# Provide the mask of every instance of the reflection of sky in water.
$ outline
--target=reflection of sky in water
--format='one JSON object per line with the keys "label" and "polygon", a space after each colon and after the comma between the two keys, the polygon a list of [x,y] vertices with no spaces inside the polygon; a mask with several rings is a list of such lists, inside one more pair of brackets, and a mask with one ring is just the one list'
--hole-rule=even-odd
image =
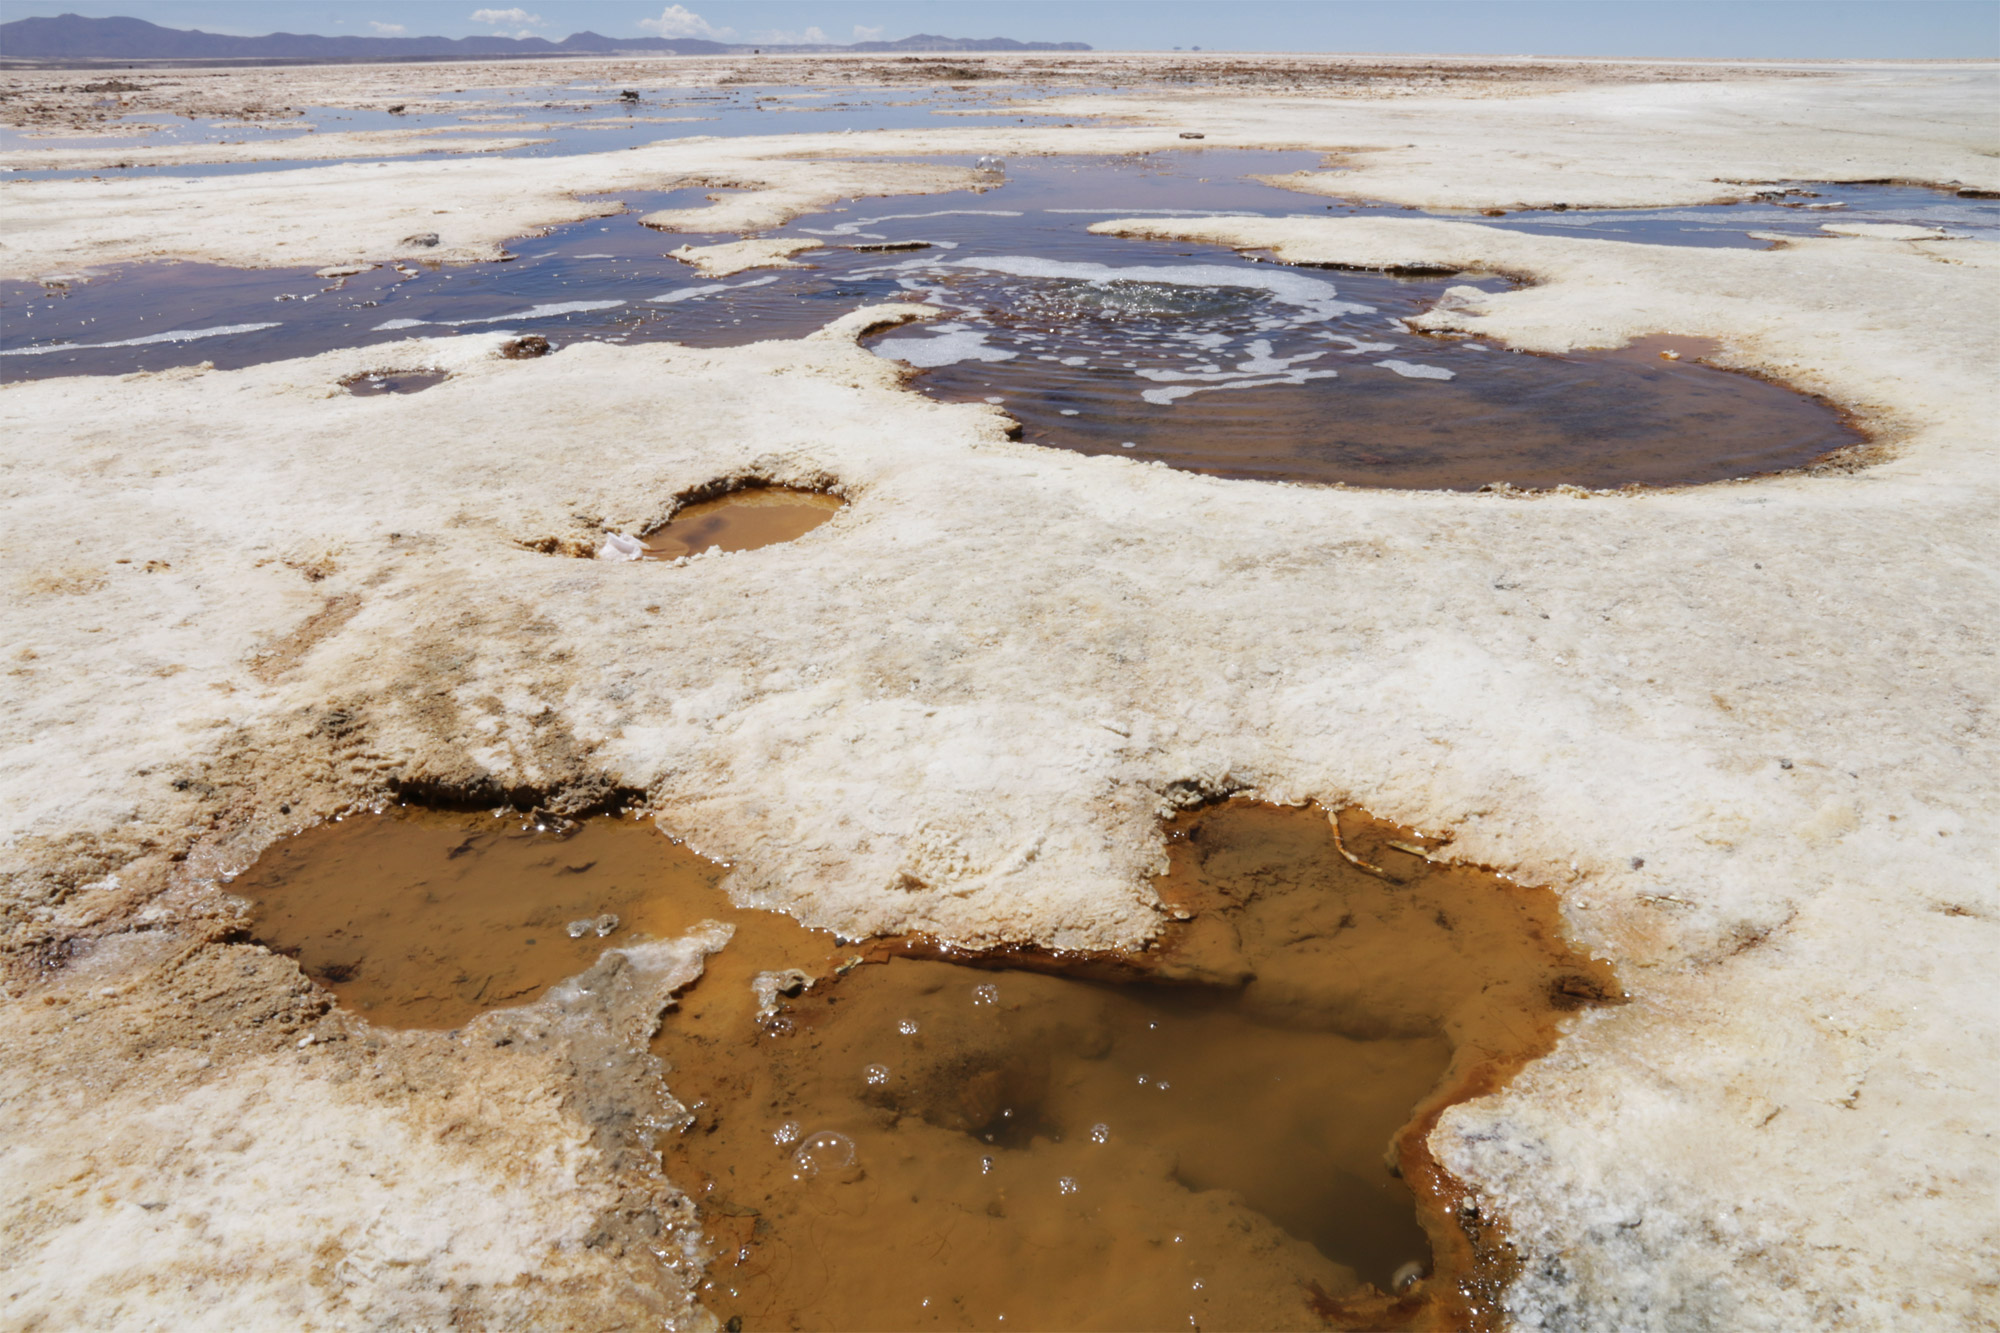
{"label": "reflection of sky in water", "polygon": [[1467,219],[1506,229],[1658,244],[1756,248],[1765,244],[1748,233],[1769,232],[1802,236],[1824,236],[1823,224],[1890,223],[1936,227],[1969,239],[2000,241],[2000,200],[1968,198],[1919,187],[1868,185],[1797,184],[1772,186],[1773,197],[1758,202],[1651,210],[1539,210],[1514,213],[1500,219]]}
{"label": "reflection of sky in water", "polygon": [[[731,237],[657,233],[636,223],[641,212],[701,205],[708,190],[618,193],[628,211],[514,241],[515,262],[463,266],[385,265],[343,279],[189,264],[136,265],[75,279],[61,296],[27,283],[0,283],[0,374],[9,379],[79,373],[126,373],[210,360],[223,368],[453,330],[543,332],[554,339],[657,340],[716,346],[805,334],[861,304],[920,299],[945,308],[950,324],[891,334],[883,349],[930,366],[1023,360],[1052,372],[1122,371],[1125,396],[1163,405],[1259,383],[1301,384],[1349,367],[1420,380],[1438,373],[1436,345],[1410,336],[1392,320],[1417,311],[1444,284],[1276,267],[1215,247],[1090,236],[1088,224],[1107,215],[1411,216],[1405,209],[1332,203],[1244,179],[1316,166],[1315,153],[1200,150],[1141,157],[1020,159],[978,191],[864,201],[800,219],[774,233],[823,242],[799,257],[808,267],[706,279],[665,252]],[[1746,231],[1788,228],[1817,235],[1822,221],[1936,221],[1991,230],[2000,204],[1892,187],[1824,187],[1790,202],[1846,204],[1842,209],[1799,210],[1768,204],[1636,212],[1518,214],[1481,224],[1658,243],[1759,245]],[[882,245],[928,244],[928,249],[883,253]]]}
{"label": "reflection of sky in water", "polygon": [[[149,148],[202,143],[264,143],[311,139],[315,133],[398,130],[440,132],[475,152],[479,140],[529,138],[550,141],[502,151],[504,156],[569,156],[687,137],[857,132],[917,128],[1042,125],[1076,122],[1035,113],[1033,103],[1046,96],[1109,92],[1099,88],[956,92],[947,88],[869,88],[835,91],[765,86],[713,89],[643,90],[639,102],[621,102],[617,85],[570,85],[523,89],[479,89],[411,99],[411,112],[307,106],[257,123],[222,115],[185,118],[157,112],[120,117],[118,123],[150,129],[126,136],[44,136],[0,126],[0,150]],[[272,162],[209,164],[241,171],[270,171],[322,165],[332,159],[291,159]],[[9,172],[9,179],[58,179],[102,172]],[[122,170],[140,174],[213,174],[188,167],[135,167]],[[439,102],[454,104],[444,111],[431,109]]]}

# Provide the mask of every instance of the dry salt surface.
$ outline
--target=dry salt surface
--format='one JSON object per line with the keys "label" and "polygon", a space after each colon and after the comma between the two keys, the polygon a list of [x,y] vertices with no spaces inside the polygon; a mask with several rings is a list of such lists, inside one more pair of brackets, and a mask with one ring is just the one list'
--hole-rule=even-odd
{"label": "dry salt surface", "polygon": [[[375,1032],[244,936],[226,880],[286,831],[416,785],[486,796],[531,790],[558,812],[636,788],[664,827],[734,866],[733,894],[842,931],[927,930],[964,942],[1131,945],[1155,932],[1160,814],[1206,793],[1349,804],[1454,837],[1450,853],[1558,889],[1577,940],[1618,968],[1630,1001],[1590,1013],[1507,1089],[1450,1111],[1431,1140],[1523,1254],[1506,1310],[1521,1328],[1990,1328],[2000,1265],[1996,785],[1996,262],[1983,242],[1838,234],[1761,251],[1677,249],[1493,231],[1470,222],[1359,218],[1111,221],[1119,234],[1201,238],[1328,265],[1447,264],[1526,278],[1510,293],[1457,292],[1419,322],[1534,350],[1611,345],[1645,332],[1716,338],[1725,358],[1841,403],[1875,434],[1872,454],[1802,474],[1644,495],[1421,494],[1254,485],[1012,443],[998,409],[928,401],[855,339],[924,307],[857,312],[815,337],[722,350],[578,343],[537,361],[500,358],[501,332],[372,347],[236,370],[45,380],[0,389],[5,983],[0,1019],[0,1321],[20,1327],[696,1325],[687,1204],[631,1142],[665,1095],[639,1052],[662,1001],[721,936],[613,953],[584,981],[451,1034]],[[14,277],[166,254],[254,266],[383,259],[422,222],[465,262],[530,229],[604,210],[569,196],[699,174],[746,187],[699,229],[745,231],[849,193],[963,189],[966,172],[786,154],[1159,148],[1199,113],[1213,143],[1340,148],[1353,168],[1296,184],[1428,204],[1680,204],[1727,196],[1727,181],[1883,177],[1994,188],[1988,70],[1950,66],[1785,76],[1708,68],[1706,81],[1330,101],[1208,91],[1126,107],[1128,127],[772,137],[543,161],[479,158],[198,179],[10,184],[0,269]],[[589,560],[607,531],[647,531],[696,490],[730,477],[838,489],[847,508],[796,543],[672,564]],[[344,378],[414,368],[452,375],[419,395],[350,396]]]}

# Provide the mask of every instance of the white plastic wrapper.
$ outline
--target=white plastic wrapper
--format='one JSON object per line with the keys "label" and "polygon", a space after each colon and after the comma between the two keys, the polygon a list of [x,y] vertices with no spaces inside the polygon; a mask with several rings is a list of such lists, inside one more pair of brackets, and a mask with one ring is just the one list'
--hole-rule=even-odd
{"label": "white plastic wrapper", "polygon": [[636,538],[619,533],[609,533],[597,554],[598,559],[631,561],[641,559],[645,550],[644,545]]}

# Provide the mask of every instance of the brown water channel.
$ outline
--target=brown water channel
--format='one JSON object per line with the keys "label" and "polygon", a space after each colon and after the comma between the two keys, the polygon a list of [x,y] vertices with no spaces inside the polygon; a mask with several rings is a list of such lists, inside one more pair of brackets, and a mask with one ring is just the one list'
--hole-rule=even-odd
{"label": "brown water channel", "polygon": [[1151,950],[1131,956],[963,955],[921,939],[843,945],[782,915],[734,909],[719,888],[724,871],[633,818],[591,818],[564,836],[520,816],[396,810],[320,826],[275,847],[233,886],[253,904],[253,932],[375,1023],[454,1027],[485,1008],[525,1001],[623,941],[674,936],[711,917],[737,932],[664,1020],[655,1047],[689,1119],[660,1143],[669,1175],[696,1199],[712,1253],[701,1296],[718,1318],[744,1328],[1200,1328],[1443,1327],[1487,1324],[1503,1255],[1460,1226],[1458,1187],[1430,1159],[1423,1139],[1444,1105],[1494,1087],[1553,1042],[1562,1014],[1615,993],[1611,974],[1565,948],[1553,895],[1426,858],[1435,842],[1360,816],[1232,802],[1169,824],[1170,870],[1156,886],[1180,922]]}
{"label": "brown water channel", "polygon": [[[49,288],[1,283],[0,371],[7,379],[158,368],[210,359],[224,367],[405,338],[471,332],[542,333],[558,346],[576,338],[721,346],[804,335],[862,304],[919,299],[941,308],[943,320],[878,337],[875,351],[911,365],[913,388],[943,399],[995,402],[1021,422],[1026,441],[1089,453],[1109,453],[1237,478],[1466,490],[1501,481],[1522,487],[1690,484],[1794,468],[1863,440],[1832,408],[1774,384],[1700,363],[1703,346],[1681,339],[1679,361],[1662,361],[1651,347],[1530,357],[1481,340],[1417,336],[1397,321],[1425,310],[1454,282],[1502,291],[1507,281],[1480,273],[1408,277],[1281,267],[1215,247],[1090,236],[1087,226],[1105,217],[1234,214],[1311,217],[1396,210],[1323,202],[1247,178],[1320,166],[1317,154],[1210,150],[1139,158],[1014,160],[974,192],[854,203],[796,220],[778,233],[822,242],[800,258],[811,267],[706,279],[665,254],[680,244],[732,238],[652,232],[636,216],[657,208],[700,207],[706,189],[619,195],[631,212],[520,240],[513,262],[454,268],[404,264],[335,280],[179,264],[135,266]],[[1708,243],[1714,232],[1622,213],[1616,235],[1652,244]],[[1735,218],[1806,216],[1775,205],[1691,211]]]}

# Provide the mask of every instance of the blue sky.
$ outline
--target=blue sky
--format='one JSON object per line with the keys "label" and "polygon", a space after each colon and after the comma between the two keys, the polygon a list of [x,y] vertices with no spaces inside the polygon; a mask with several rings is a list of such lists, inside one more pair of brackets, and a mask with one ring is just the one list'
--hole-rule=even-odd
{"label": "blue sky", "polygon": [[709,36],[748,42],[850,41],[918,33],[1084,41],[1103,49],[1166,49],[1181,47],[1243,51],[1316,51],[1769,58],[2000,58],[2000,0],[690,0],[670,5],[651,0],[235,0],[0,0],[0,20],[65,13],[136,16],[165,26],[242,34],[284,31],[335,34],[398,32],[408,35],[535,34],[556,38],[584,28],[610,35]]}

